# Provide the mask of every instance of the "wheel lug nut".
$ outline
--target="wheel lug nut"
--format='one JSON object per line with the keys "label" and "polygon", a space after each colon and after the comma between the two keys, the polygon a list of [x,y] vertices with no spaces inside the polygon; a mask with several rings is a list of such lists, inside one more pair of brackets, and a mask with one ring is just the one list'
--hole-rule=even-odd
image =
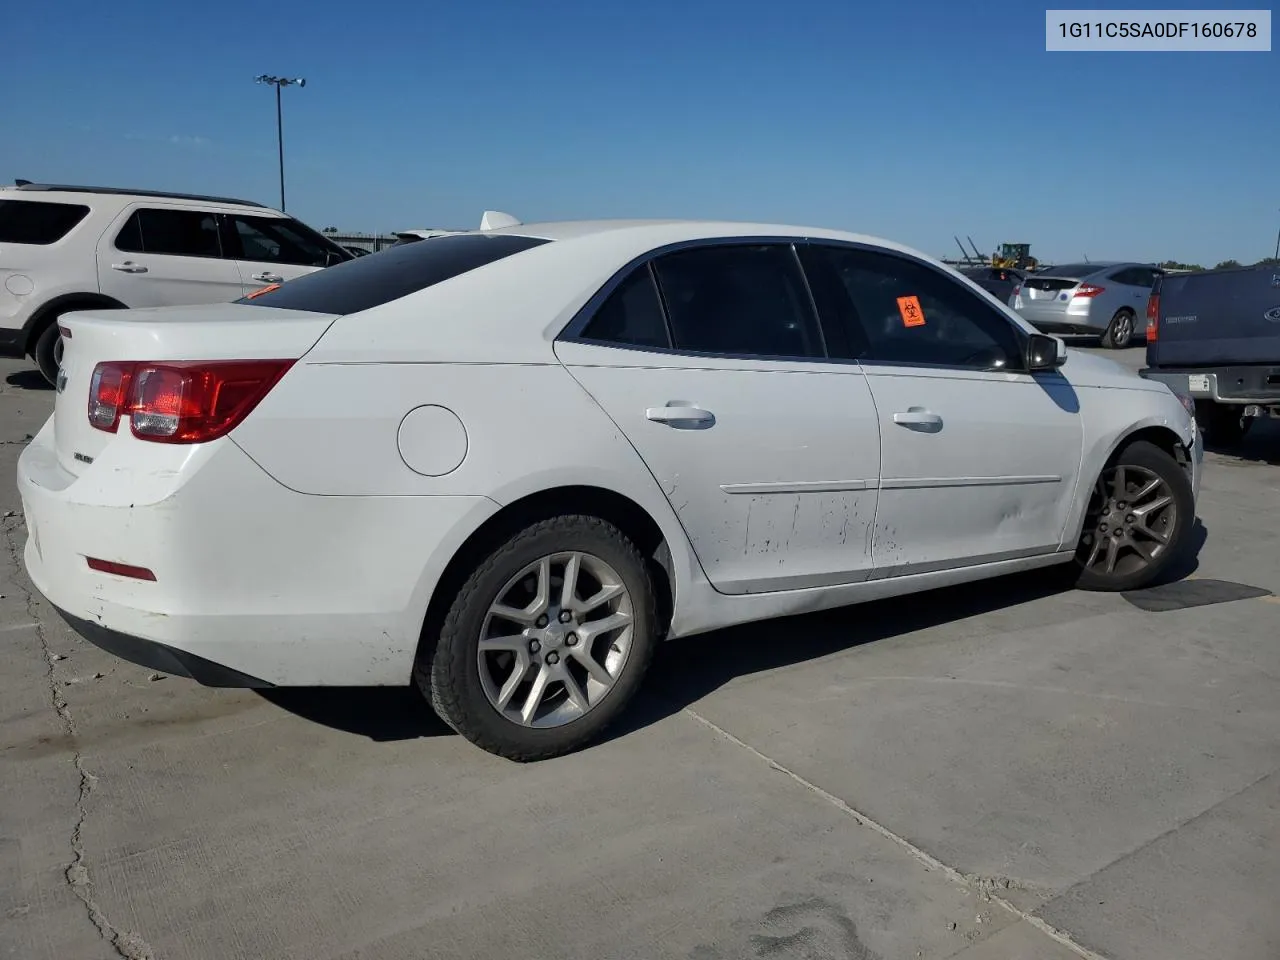
{"label": "wheel lug nut", "polygon": [[529,646],[530,653],[536,654],[541,650],[541,643],[537,640],[532,640]]}
{"label": "wheel lug nut", "polygon": [[569,611],[565,610],[560,612],[559,617],[559,621],[562,623],[568,623],[572,619],[572,615]]}
{"label": "wheel lug nut", "polygon": [[545,615],[538,617],[536,623],[537,627],[542,628],[546,627],[548,623],[548,619]]}
{"label": "wheel lug nut", "polygon": [[578,641],[578,636],[574,633],[569,633],[566,638],[566,644],[569,646],[573,646],[577,645]]}
{"label": "wheel lug nut", "polygon": [[1132,524],[1137,521],[1135,515],[1129,515],[1126,519],[1127,524]]}
{"label": "wheel lug nut", "polygon": [[554,665],[559,662],[559,655],[554,651],[547,654],[546,660],[548,664]]}
{"label": "wheel lug nut", "polygon": [[1103,532],[1107,532],[1108,528],[1108,526],[1105,522],[1100,524],[1100,530]]}

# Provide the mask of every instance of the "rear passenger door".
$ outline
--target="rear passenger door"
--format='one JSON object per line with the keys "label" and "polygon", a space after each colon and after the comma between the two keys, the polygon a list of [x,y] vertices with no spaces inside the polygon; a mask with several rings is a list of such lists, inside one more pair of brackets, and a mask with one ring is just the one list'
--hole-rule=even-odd
{"label": "rear passenger door", "polygon": [[876,577],[898,576],[1050,553],[1058,549],[1070,509],[1082,448],[1082,430],[1074,388],[1058,373],[1032,375],[1025,370],[1023,333],[988,302],[939,269],[891,250],[814,243],[801,249],[810,284],[838,283],[843,320],[854,355],[860,360],[877,407],[882,437],[882,467],[873,548]]}
{"label": "rear passenger door", "polygon": [[619,283],[606,289],[556,345],[558,357],[632,443],[666,495],[712,585],[721,592],[738,594],[856,582],[869,577],[880,451],[879,430],[867,381],[856,363],[828,361],[823,334],[793,248],[787,243],[716,244],[674,251],[634,267]]}
{"label": "rear passenger door", "polygon": [[227,229],[224,239],[227,248],[236,260],[240,271],[245,294],[268,284],[284,282],[325,267],[335,258],[334,252],[323,239],[290,218],[265,217],[230,213],[226,217]]}
{"label": "rear passenger door", "polygon": [[234,261],[223,256],[217,213],[176,207],[133,205],[121,214],[97,242],[97,270],[101,292],[132,308],[224,302],[238,299],[242,294],[241,276]]}

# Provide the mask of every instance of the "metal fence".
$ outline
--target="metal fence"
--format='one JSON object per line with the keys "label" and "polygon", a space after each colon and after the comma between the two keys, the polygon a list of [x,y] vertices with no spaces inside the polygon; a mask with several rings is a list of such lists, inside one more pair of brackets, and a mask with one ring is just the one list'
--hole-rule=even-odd
{"label": "metal fence", "polygon": [[326,232],[325,236],[331,240],[345,247],[357,247],[372,253],[377,252],[393,244],[398,238],[393,234],[341,233],[332,233]]}

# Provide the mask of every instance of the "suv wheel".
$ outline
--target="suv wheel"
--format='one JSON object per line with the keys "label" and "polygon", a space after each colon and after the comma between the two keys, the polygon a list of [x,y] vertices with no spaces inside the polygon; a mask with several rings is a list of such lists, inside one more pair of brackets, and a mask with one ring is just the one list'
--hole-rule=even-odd
{"label": "suv wheel", "polygon": [[1075,557],[1079,570],[1078,584],[1081,588],[1102,591],[1123,591],[1141,589],[1160,582],[1186,550],[1194,519],[1194,499],[1191,482],[1183,468],[1169,454],[1147,441],[1136,441],[1123,448],[1098,478],[1086,509],[1084,526]]}
{"label": "suv wheel", "polygon": [[55,384],[62,357],[63,345],[56,316],[48,325],[36,340],[31,355],[41,374],[51,386]]}
{"label": "suv wheel", "polygon": [[532,524],[497,548],[474,569],[451,604],[433,649],[426,643],[415,666],[414,680],[441,718],[469,741],[494,754],[521,762],[567,754],[592,740],[622,712],[638,688],[655,651],[657,617],[654,584],[640,552],[615,526],[595,517],[568,514]]}

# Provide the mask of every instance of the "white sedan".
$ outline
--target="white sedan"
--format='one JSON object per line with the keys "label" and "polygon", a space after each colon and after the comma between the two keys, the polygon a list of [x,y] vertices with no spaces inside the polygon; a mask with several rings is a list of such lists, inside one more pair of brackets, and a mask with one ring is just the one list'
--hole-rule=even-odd
{"label": "white sedan", "polygon": [[1097,357],[1072,353],[940,262],[892,243],[831,230],[705,222],[607,221],[522,225],[505,216],[502,226],[405,245],[260,291],[234,304],[67,314],[54,414],[21,455],[17,474],[29,532],[24,561],[34,584],[85,638],[129,661],[215,686],[417,685],[447,723],[485,750],[523,761],[565,753],[595,738],[636,693],[658,643],[750,621],[830,608],[1061,563],[1074,565],[1083,588],[1128,591],[1168,577],[1190,541],[1203,452],[1186,399]]}

